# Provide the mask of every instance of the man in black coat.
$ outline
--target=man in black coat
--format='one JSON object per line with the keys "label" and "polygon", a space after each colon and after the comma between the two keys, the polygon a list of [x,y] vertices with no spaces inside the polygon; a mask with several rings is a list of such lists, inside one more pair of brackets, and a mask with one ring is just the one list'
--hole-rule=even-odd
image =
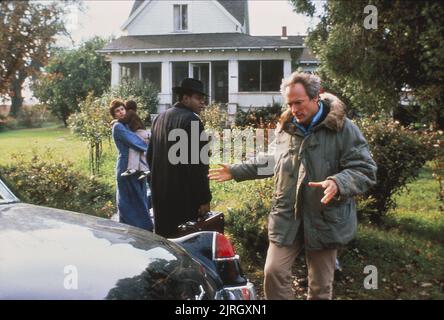
{"label": "man in black coat", "polygon": [[177,226],[191,220],[195,220],[210,211],[211,195],[208,176],[209,164],[207,148],[208,139],[204,132],[204,127],[199,115],[205,106],[205,98],[206,94],[203,89],[203,84],[199,80],[188,78],[183,80],[180,87],[173,88],[173,93],[178,94],[178,101],[174,106],[158,116],[154,121],[152,127],[152,135],[147,155],[147,159],[151,172],[151,190],[155,227],[155,233],[165,237],[173,237],[177,234]]}

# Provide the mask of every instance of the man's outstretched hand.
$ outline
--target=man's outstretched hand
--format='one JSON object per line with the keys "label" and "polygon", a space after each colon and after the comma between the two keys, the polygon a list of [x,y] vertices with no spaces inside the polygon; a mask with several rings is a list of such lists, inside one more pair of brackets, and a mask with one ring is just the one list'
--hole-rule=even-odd
{"label": "man's outstretched hand", "polygon": [[321,182],[310,182],[309,181],[308,186],[313,187],[320,187],[324,189],[324,196],[321,200],[321,203],[325,204],[325,205],[329,203],[338,192],[338,188],[336,182],[333,180],[325,180]]}
{"label": "man's outstretched hand", "polygon": [[222,182],[227,181],[233,179],[233,177],[230,170],[228,165],[224,164],[220,164],[218,165],[222,168],[212,169],[209,170],[209,174],[208,176],[210,180],[214,180],[218,182]]}

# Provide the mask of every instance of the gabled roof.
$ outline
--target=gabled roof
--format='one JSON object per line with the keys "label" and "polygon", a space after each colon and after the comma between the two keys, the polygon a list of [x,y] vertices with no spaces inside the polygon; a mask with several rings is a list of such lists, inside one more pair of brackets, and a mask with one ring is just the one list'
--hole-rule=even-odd
{"label": "gabled roof", "polygon": [[[235,19],[243,25],[245,24],[247,17],[248,11],[248,7],[247,9],[248,4],[247,0],[217,0]],[[133,6],[129,15],[130,18],[134,12],[142,5],[145,0],[135,0],[133,4]]]}
{"label": "gabled roof", "polygon": [[218,1],[233,17],[243,25],[244,25],[247,12],[247,8],[248,4],[247,0],[218,0]]}
{"label": "gabled roof", "polygon": [[129,15],[130,17],[133,14],[144,1],[145,0],[135,0],[133,4],[133,6]]}
{"label": "gabled roof", "polygon": [[256,36],[240,33],[210,33],[206,34],[188,34],[133,36],[123,36],[113,41],[98,52],[114,52],[137,51],[193,50],[200,49],[250,49],[273,48],[280,49],[303,48],[304,36],[296,36],[292,37],[287,40],[283,40],[278,37]]}

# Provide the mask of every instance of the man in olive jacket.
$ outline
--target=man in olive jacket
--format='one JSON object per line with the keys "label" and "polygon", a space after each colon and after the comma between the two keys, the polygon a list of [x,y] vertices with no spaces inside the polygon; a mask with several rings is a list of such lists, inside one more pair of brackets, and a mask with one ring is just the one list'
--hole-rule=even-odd
{"label": "man in olive jacket", "polygon": [[275,176],[275,186],[268,226],[269,246],[264,271],[264,291],[267,299],[293,299],[291,276],[291,266],[301,250],[305,248],[309,284],[308,299],[331,299],[337,249],[351,240],[355,235],[357,228],[356,206],[353,197],[364,192],[376,182],[376,165],[370,154],[367,142],[356,125],[345,116],[345,105],[336,97],[328,93],[320,94],[320,78],[314,75],[295,72],[281,83],[281,92],[288,108],[283,114],[275,133],[275,137],[266,154],[260,154],[254,159],[242,164],[227,166],[210,170],[209,178],[220,182],[232,179],[239,181]]}
{"label": "man in olive jacket", "polygon": [[203,216],[210,211],[211,192],[209,186],[208,171],[209,167],[208,158],[204,156],[204,148],[208,142],[204,130],[204,126],[199,116],[205,105],[205,95],[202,82],[196,79],[188,78],[182,81],[181,86],[173,88],[173,92],[178,95],[179,102],[155,119],[152,126],[152,134],[147,154],[147,159],[151,172],[151,191],[154,216],[154,232],[165,237],[177,237],[177,227],[188,221],[196,221],[199,216]]}

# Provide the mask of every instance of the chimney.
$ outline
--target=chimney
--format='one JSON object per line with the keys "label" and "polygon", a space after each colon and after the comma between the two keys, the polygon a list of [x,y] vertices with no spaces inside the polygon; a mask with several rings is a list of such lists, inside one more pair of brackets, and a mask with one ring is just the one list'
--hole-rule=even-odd
{"label": "chimney", "polygon": [[286,26],[282,26],[282,32],[281,39],[286,40],[288,39],[287,34],[287,28]]}

